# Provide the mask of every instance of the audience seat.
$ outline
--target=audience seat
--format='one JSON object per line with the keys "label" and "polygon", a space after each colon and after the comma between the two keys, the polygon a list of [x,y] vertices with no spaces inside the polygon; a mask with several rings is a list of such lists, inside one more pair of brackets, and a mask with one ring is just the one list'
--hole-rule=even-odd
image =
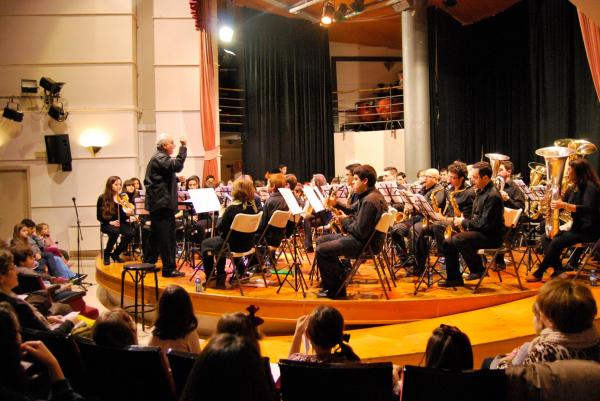
{"label": "audience seat", "polygon": [[413,366],[405,366],[403,372],[403,385],[401,401],[429,401],[433,400],[454,401],[505,401],[507,387],[505,371],[498,370],[453,371]]}
{"label": "audience seat", "polygon": [[169,349],[167,356],[175,386],[178,396],[181,396],[189,375],[195,362],[198,358],[199,354],[188,352]]}
{"label": "audience seat", "polygon": [[279,364],[281,376],[281,389],[282,401],[302,401],[306,400],[317,401],[343,401],[354,400],[389,401],[393,399],[393,378],[391,362],[375,363],[323,364],[285,360],[280,360]]}
{"label": "audience seat", "polygon": [[106,401],[130,401],[134,400],[145,401],[151,400],[172,401],[177,400],[173,379],[167,367],[167,363],[159,347],[141,347],[133,346],[127,349],[108,348],[95,345],[90,339],[78,337],[77,342],[88,377],[93,378],[89,384],[87,396]]}

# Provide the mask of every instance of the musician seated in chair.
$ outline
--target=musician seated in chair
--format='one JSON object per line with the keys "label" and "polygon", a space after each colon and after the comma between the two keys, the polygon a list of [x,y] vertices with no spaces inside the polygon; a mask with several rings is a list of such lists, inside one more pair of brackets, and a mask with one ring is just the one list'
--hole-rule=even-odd
{"label": "musician seated in chair", "polygon": [[[332,216],[328,210],[322,210],[321,212],[315,213],[309,205],[305,214],[303,223],[304,229],[304,244],[306,252],[313,252],[313,227],[324,226],[328,224]],[[312,183],[315,191],[319,191],[320,195],[326,196],[322,188],[323,186],[327,185],[326,177],[322,174],[314,174],[313,176]]]}
{"label": "musician seated in chair", "polygon": [[584,242],[594,242],[600,237],[600,213],[599,209],[600,199],[600,181],[597,175],[586,160],[582,159],[569,161],[567,172],[567,178],[570,183],[569,189],[563,195],[561,200],[551,201],[551,210],[563,209],[571,213],[572,224],[569,230],[561,225],[562,230],[552,239],[544,233],[542,237],[542,244],[544,252],[544,259],[535,272],[526,278],[528,282],[541,281],[544,273],[551,266],[554,270],[552,278],[560,275],[563,271],[561,256],[564,249],[577,243]]}
{"label": "musician seated in chair", "polygon": [[484,271],[482,259],[476,252],[481,248],[496,248],[501,244],[505,230],[504,221],[504,208],[501,196],[491,180],[492,170],[488,162],[480,162],[473,165],[472,180],[477,191],[473,205],[473,212],[471,218],[459,217],[454,217],[454,224],[461,227],[465,230],[444,241],[442,247],[445,257],[447,273],[447,279],[437,283],[441,287],[451,287],[464,285],[460,272],[459,253],[462,255],[470,271],[467,280],[479,280]]}
{"label": "musician seated in chair", "polygon": [[426,234],[433,235],[436,241],[438,251],[439,255],[443,253],[442,245],[445,239],[460,231],[458,227],[454,226],[454,217],[461,217],[470,218],[472,213],[473,201],[475,194],[472,187],[467,186],[466,179],[468,174],[466,164],[460,161],[456,161],[448,166],[448,172],[447,176],[450,186],[446,194],[445,207],[439,215],[439,220],[432,223],[427,230],[423,230],[417,241],[415,253],[418,271],[423,272],[429,249],[427,248]]}
{"label": "musician seated in chair", "polygon": [[[385,200],[379,191],[374,187],[377,175],[373,167],[369,165],[363,165],[354,169],[354,190],[358,195],[358,203],[355,217],[338,218],[348,234],[331,234],[320,237],[317,241],[316,256],[317,265],[321,273],[323,290],[317,295],[320,297],[334,298],[345,278],[346,274],[338,258],[340,256],[356,258],[364,245],[373,232],[381,216],[387,208]],[[375,248],[382,243],[385,237],[383,233],[376,232],[372,241]],[[340,293],[340,297],[345,297],[346,292],[344,287]]]}
{"label": "musician seated in chair", "polygon": [[[410,238],[409,242],[411,250],[415,247],[420,236],[423,226],[423,216],[419,214],[411,217],[393,226],[391,233],[392,239],[397,248],[401,249],[403,254],[407,254],[405,242],[405,238]],[[438,170],[431,168],[424,171],[424,182],[423,186],[419,191],[433,207],[434,211],[438,212],[444,209],[445,203],[445,193],[444,189],[439,183],[440,176]],[[422,273],[421,267],[417,266],[411,271],[409,271],[409,275],[418,275]],[[409,211],[405,210],[405,216]]]}

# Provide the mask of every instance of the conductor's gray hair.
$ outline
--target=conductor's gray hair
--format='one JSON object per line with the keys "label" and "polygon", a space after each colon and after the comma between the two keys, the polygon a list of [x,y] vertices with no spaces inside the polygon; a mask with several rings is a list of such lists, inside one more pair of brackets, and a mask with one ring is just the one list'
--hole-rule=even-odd
{"label": "conductor's gray hair", "polygon": [[161,133],[157,138],[156,145],[157,149],[161,150],[162,148],[163,150],[163,145],[168,141],[174,139],[167,133]]}

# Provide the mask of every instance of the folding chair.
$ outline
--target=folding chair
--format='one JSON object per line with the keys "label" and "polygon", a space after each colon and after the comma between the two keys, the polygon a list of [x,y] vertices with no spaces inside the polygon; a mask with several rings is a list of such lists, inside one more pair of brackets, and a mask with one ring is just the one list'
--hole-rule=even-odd
{"label": "folding chair", "polygon": [[177,393],[180,397],[185,387],[187,380],[195,362],[198,359],[199,355],[194,353],[169,349],[167,353],[167,357]]}
{"label": "folding chair", "polygon": [[[241,295],[244,295],[240,277],[246,270],[243,266],[243,262],[242,258],[251,256],[255,254],[255,249],[253,241],[254,235],[259,227],[263,212],[262,211],[257,214],[244,214],[240,213],[235,216],[224,243],[217,254],[218,255],[216,259],[217,263],[223,257],[231,260],[233,267],[234,265],[233,277],[238,283]],[[242,240],[246,239],[252,245],[247,249],[239,249],[233,250],[230,245],[230,240]],[[207,279],[207,283],[211,280],[216,270],[216,265]],[[263,271],[262,275],[266,288],[267,282]],[[242,271],[238,272],[238,267],[242,267]],[[262,265],[259,259],[260,268],[262,272]],[[237,264],[234,260],[238,260]]]}
{"label": "folding chair", "polygon": [[585,247],[585,249],[581,263],[580,263],[575,276],[574,276],[573,280],[577,279],[589,261],[593,256],[600,248],[600,238],[594,243],[588,243],[576,244],[575,246]]}
{"label": "folding chair", "polygon": [[[478,282],[472,292],[476,293],[480,286],[483,280],[491,269],[496,271],[500,282],[502,282],[502,278],[500,274],[500,270],[496,268],[496,256],[508,254],[512,262],[515,271],[514,274],[516,276],[520,290],[524,290],[518,272],[520,267],[515,261],[512,245],[510,238],[512,231],[516,229],[523,209],[513,209],[504,207],[504,222],[507,229],[501,246],[497,248],[490,248],[478,249],[477,254],[481,255],[485,263],[485,269]],[[492,258],[488,262],[486,259],[488,256]],[[505,273],[510,274],[509,272],[504,271]]]}
{"label": "folding chair", "polygon": [[338,290],[335,297],[339,296],[340,292],[348,285],[356,274],[360,265],[368,259],[372,260],[386,299],[389,299],[388,290],[391,291],[391,287],[389,281],[385,272],[387,265],[382,255],[383,244],[385,243],[385,238],[379,247],[375,248],[372,243],[372,241],[376,233],[382,233],[386,236],[394,221],[392,213],[387,212],[382,214],[375,228],[371,234],[355,260],[351,270]]}
{"label": "folding chair", "polygon": [[[277,263],[278,257],[274,258],[271,256],[279,250],[284,237],[287,224],[291,215],[289,211],[276,210],[272,215],[267,225],[255,245],[257,259],[260,259],[261,267],[265,261],[274,268],[279,285],[281,284],[277,267]],[[280,238],[277,245],[269,244],[268,238],[268,234],[281,234]]]}

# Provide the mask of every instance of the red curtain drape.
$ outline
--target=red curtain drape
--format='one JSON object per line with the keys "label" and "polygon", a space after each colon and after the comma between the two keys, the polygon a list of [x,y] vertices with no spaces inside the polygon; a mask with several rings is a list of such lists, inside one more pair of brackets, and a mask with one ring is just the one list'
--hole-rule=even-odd
{"label": "red curtain drape", "polygon": [[578,14],[584,43],[589,64],[592,76],[598,99],[600,102],[600,30],[597,24],[579,10],[578,9]]}
{"label": "red curtain drape", "polygon": [[215,136],[218,128],[218,124],[216,115],[217,105],[215,86],[214,59],[213,54],[213,18],[215,1],[207,0],[190,0],[191,11],[196,23],[196,27],[199,31],[200,37],[200,58],[199,62],[200,82],[200,116],[202,136],[205,153],[204,160],[203,173],[204,177],[212,175],[219,181],[219,175],[217,159],[221,150],[216,144]]}

